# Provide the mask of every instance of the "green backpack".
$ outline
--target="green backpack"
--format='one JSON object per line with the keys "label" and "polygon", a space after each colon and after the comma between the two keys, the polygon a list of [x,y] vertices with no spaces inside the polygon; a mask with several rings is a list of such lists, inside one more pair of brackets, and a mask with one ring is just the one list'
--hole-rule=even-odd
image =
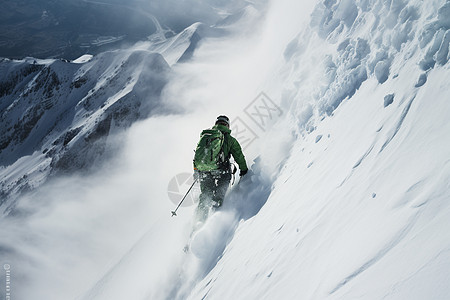
{"label": "green backpack", "polygon": [[195,168],[199,171],[210,171],[219,169],[221,164],[225,161],[224,156],[223,148],[224,140],[224,134],[220,130],[214,129],[207,129],[203,130],[200,136],[200,140],[197,145],[195,152],[194,160],[194,164]]}

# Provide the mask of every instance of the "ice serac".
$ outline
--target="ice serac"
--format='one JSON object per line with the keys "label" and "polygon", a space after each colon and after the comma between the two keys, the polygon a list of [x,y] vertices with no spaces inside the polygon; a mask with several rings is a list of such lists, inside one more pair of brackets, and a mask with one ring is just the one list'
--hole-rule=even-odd
{"label": "ice serac", "polygon": [[1,64],[2,74],[0,85],[1,109],[0,125],[2,129],[0,148],[1,179],[2,194],[7,195],[38,185],[51,173],[84,169],[105,154],[107,139],[111,132],[117,132],[130,126],[134,121],[145,118],[154,113],[164,113],[165,109],[160,102],[160,94],[167,81],[169,66],[160,54],[144,50],[122,50],[103,53],[83,63],[72,63],[60,60],[41,61],[32,59],[19,61],[3,60]]}

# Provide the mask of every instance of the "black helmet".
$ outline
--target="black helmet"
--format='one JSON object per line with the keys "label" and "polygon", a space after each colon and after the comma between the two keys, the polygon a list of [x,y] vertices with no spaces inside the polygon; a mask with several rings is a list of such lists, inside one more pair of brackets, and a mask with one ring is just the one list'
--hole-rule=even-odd
{"label": "black helmet", "polygon": [[220,115],[222,116],[217,117],[216,122],[215,124],[217,125],[218,124],[222,124],[228,126],[226,127],[230,127],[230,122],[228,117],[224,115]]}

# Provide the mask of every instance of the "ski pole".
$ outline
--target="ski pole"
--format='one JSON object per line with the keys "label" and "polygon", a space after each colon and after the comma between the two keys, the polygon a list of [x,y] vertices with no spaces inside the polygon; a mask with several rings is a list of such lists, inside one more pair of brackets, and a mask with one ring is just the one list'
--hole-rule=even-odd
{"label": "ski pole", "polygon": [[175,210],[170,213],[172,213],[172,217],[175,216],[177,216],[176,212],[183,202],[195,184],[198,180],[198,178],[194,180],[193,184],[192,184],[187,192],[179,203]]}

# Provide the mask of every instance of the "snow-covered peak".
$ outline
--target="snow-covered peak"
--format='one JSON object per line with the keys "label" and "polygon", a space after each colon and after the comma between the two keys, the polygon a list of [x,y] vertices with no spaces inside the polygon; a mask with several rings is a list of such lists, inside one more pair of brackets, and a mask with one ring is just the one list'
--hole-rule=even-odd
{"label": "snow-covered peak", "polygon": [[88,54],[84,55],[83,55],[76,59],[71,62],[74,63],[80,63],[80,64],[88,62],[91,60],[92,60],[93,56]]}

